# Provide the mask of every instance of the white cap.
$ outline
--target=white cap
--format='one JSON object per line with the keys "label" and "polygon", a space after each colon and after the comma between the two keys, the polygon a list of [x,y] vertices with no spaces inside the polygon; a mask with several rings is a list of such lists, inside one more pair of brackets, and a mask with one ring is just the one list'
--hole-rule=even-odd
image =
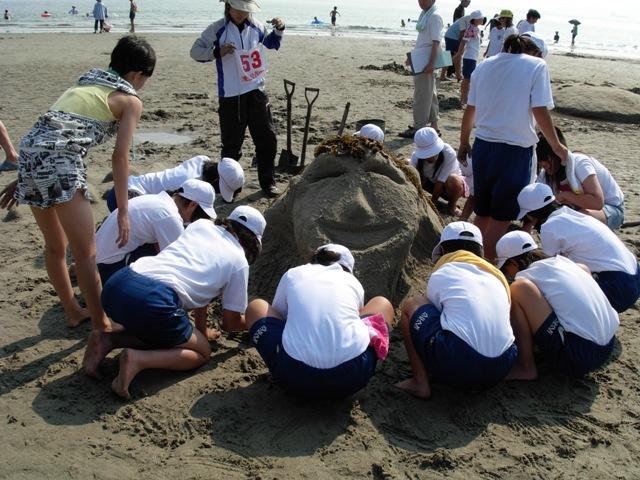
{"label": "white cap", "polygon": [[470,13],[469,18],[472,20],[476,20],[484,18],[484,17],[481,11],[480,10],[476,10]]}
{"label": "white cap", "polygon": [[416,131],[414,135],[414,141],[416,149],[414,153],[415,157],[422,159],[430,158],[440,153],[444,148],[444,143],[434,128],[425,127]]}
{"label": "white cap", "polygon": [[545,40],[540,36],[534,32],[529,31],[522,34],[522,36],[530,38],[536,45],[541,52],[543,59],[547,57],[548,53],[548,49]]}
{"label": "white cap", "polygon": [[211,219],[215,219],[217,215],[213,206],[215,199],[215,191],[211,184],[198,179],[189,179],[181,185],[183,192],[179,194],[181,196],[187,199],[198,203],[199,205]]}
{"label": "white cap", "polygon": [[353,135],[360,136],[374,140],[380,142],[384,142],[384,138],[385,136],[383,130],[378,126],[374,124],[365,124],[362,128]]}
{"label": "white cap", "polygon": [[226,202],[232,202],[233,200],[235,191],[242,188],[244,184],[244,173],[240,163],[233,159],[229,158],[223,158],[218,164],[217,170],[219,177],[219,186],[221,195]]}
{"label": "white cap", "polygon": [[453,240],[468,240],[477,243],[481,246],[483,246],[483,241],[481,232],[478,227],[468,222],[458,221],[448,224],[442,232],[440,241],[432,251],[432,260],[434,263],[443,255],[443,251],[441,245],[443,242]]}
{"label": "white cap", "polygon": [[554,201],[555,197],[550,187],[543,183],[534,183],[526,186],[522,190],[518,195],[517,200],[520,208],[520,212],[517,218],[519,220],[523,218],[529,212],[537,210]]}
{"label": "white cap", "polygon": [[510,259],[518,256],[524,253],[537,249],[538,247],[535,241],[531,235],[523,231],[513,231],[504,235],[496,244],[497,264],[498,268],[502,268],[505,262]]}
{"label": "white cap", "polygon": [[243,225],[256,235],[257,238],[260,243],[266,226],[266,221],[262,214],[256,209],[247,205],[243,205],[235,208],[228,217],[229,220],[233,220]]}
{"label": "white cap", "polygon": [[355,262],[354,258],[352,254],[348,248],[342,245],[338,244],[327,244],[320,247],[316,250],[316,254],[317,253],[322,250],[326,250],[340,255],[338,263],[345,268],[350,272],[353,273]]}
{"label": "white cap", "polygon": [[220,0],[220,2],[224,2],[230,4],[231,7],[237,10],[251,13],[260,11],[260,7],[255,0]]}

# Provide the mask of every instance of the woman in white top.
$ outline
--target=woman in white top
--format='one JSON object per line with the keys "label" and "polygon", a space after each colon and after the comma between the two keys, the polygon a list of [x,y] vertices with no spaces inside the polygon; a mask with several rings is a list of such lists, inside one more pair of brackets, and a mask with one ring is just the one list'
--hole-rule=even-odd
{"label": "woman in white top", "polygon": [[531,236],[521,230],[507,233],[497,244],[498,265],[507,277],[516,279],[510,286],[512,303],[511,320],[518,348],[518,359],[507,379],[522,380],[535,380],[538,375],[533,352],[534,344],[541,351],[546,361],[569,375],[580,376],[601,367],[608,359],[613,349],[616,331],[619,325],[618,315],[584,265],[579,265],[564,256],[549,257],[540,250]]}
{"label": "woman in white top", "polygon": [[[152,172],[138,176],[129,176],[128,181],[129,199],[140,195],[155,194],[165,191],[175,191],[188,179],[198,179],[211,184],[217,194],[221,195],[226,203],[232,202],[242,190],[244,183],[244,172],[239,162],[230,158],[224,158],[218,163],[211,160],[208,156],[199,155],[184,161],[178,166],[156,172]],[[118,207],[113,188],[107,195],[106,201],[109,211],[113,211]]]}
{"label": "woman in white top", "polygon": [[513,13],[509,10],[504,9],[499,13],[499,25],[492,29],[489,36],[489,43],[485,52],[484,57],[488,58],[501,52],[504,44],[504,40],[510,36],[518,33],[517,28],[513,26]]}
{"label": "woman in white top", "polygon": [[432,194],[432,202],[436,205],[440,197],[448,201],[450,214],[454,216],[461,216],[461,211],[457,204],[461,197],[468,197],[469,189],[462,175],[455,151],[451,146],[443,142],[434,128],[426,127],[417,131],[414,136],[415,150],[408,162],[418,170],[423,188]]}
{"label": "woman in white top", "polygon": [[264,360],[276,382],[292,394],[314,398],[339,398],[351,395],[365,386],[375,372],[378,351],[374,339],[389,343],[387,326],[393,322],[393,307],[385,297],[375,297],[365,304],[363,287],[353,274],[354,260],[350,251],[342,245],[329,244],[318,248],[309,263],[288,270],[280,280],[272,305],[260,299],[251,302],[246,313],[246,320],[252,342]]}
{"label": "woman in white top", "polygon": [[[611,230],[615,230],[621,226],[624,221],[624,195],[621,189],[607,168],[596,159],[582,153],[572,152],[564,162],[555,154],[545,139],[541,137],[537,145],[536,150],[538,161],[542,169],[537,180],[550,186],[558,203],[571,206],[588,215],[592,216],[607,225]],[[565,138],[560,129],[556,127],[557,134],[561,143],[566,146]]]}
{"label": "woman in white top", "polygon": [[[225,219],[216,219],[215,223],[204,219],[192,223],[179,238],[155,256],[142,258],[114,274],[103,288],[102,303],[107,315],[125,330],[114,332],[93,332],[89,340],[83,363],[84,371],[91,376],[98,376],[99,365],[108,353],[115,348],[125,348],[120,356],[120,370],[111,387],[120,396],[129,398],[129,384],[142,369],[157,368],[176,370],[188,370],[196,368],[207,362],[210,354],[209,340],[217,339],[219,332],[207,329],[207,307],[214,298],[222,296],[222,328],[228,331],[239,331],[245,329],[244,312],[246,308],[249,265],[255,261],[261,249],[261,239],[266,223],[264,217],[252,207],[242,206],[237,208]],[[188,310],[194,310],[195,330],[189,319]]]}
{"label": "woman in white top", "polygon": [[194,178],[183,183],[181,187],[170,196],[166,191],[155,195],[144,195],[131,199],[129,206],[130,233],[127,243],[121,247],[115,242],[118,236],[117,209],[106,218],[96,233],[96,261],[103,286],[114,273],[140,258],[155,255],[179,237],[184,232],[184,225],[200,219],[215,219],[216,215],[214,207],[215,191],[209,183]]}

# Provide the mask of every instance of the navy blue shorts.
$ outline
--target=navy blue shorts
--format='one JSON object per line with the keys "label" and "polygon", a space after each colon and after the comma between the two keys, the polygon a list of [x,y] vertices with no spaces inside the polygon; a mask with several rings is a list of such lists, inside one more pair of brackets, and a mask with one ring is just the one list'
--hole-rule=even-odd
{"label": "navy blue shorts", "polygon": [[610,271],[593,273],[593,277],[600,287],[612,306],[617,312],[622,313],[634,305],[640,296],[640,265],[636,271],[635,275],[620,271]]}
{"label": "navy blue shorts", "polygon": [[[117,202],[115,192],[115,187],[108,191],[106,197],[106,201],[109,212],[112,212],[119,207],[117,207]],[[138,192],[133,190],[128,190],[128,198],[131,199],[141,195]]]}
{"label": "navy blue shorts", "polygon": [[101,297],[102,305],[107,315],[114,321],[123,325],[126,330],[134,335],[142,341],[154,347],[167,348],[179,345],[190,339],[193,331],[192,325],[186,312],[182,307],[181,301],[174,290],[156,280],[144,276],[135,272],[129,267],[125,267],[114,274],[106,283],[103,288]]}
{"label": "navy blue shorts", "polygon": [[462,68],[463,78],[469,80],[471,79],[471,75],[475,69],[477,64],[477,60],[467,59],[463,58],[463,63]]}
{"label": "navy blue shorts", "polygon": [[273,317],[265,317],[256,321],[249,331],[251,341],[265,362],[274,380],[289,393],[298,396],[313,398],[344,398],[364,388],[375,373],[377,358],[375,351],[371,346],[360,355],[335,367],[327,369],[320,369],[312,367],[289,356],[282,346],[282,337],[286,321]]}
{"label": "navy blue shorts", "polygon": [[139,259],[140,258],[148,256],[155,256],[157,253],[156,244],[144,244],[127,254],[122,260],[110,264],[104,263],[98,263],[97,265],[102,285],[106,284],[110,277],[118,271]]}
{"label": "navy blue shorts", "polygon": [[489,142],[476,138],[472,149],[474,185],[474,196],[476,200],[474,211],[478,216],[489,217],[499,221],[510,221],[516,219],[520,210],[517,199],[519,193],[531,180],[531,171],[533,147],[526,148],[497,142]]}
{"label": "navy blue shorts", "polygon": [[602,346],[573,333],[565,331],[555,313],[553,311],[536,332],[533,339],[535,344],[541,352],[546,361],[556,368],[571,376],[579,377],[600,367],[607,361],[613,349],[615,336],[606,345]]}
{"label": "navy blue shorts", "polygon": [[431,304],[425,304],[416,310],[410,321],[410,329],[412,341],[426,368],[429,375],[438,381],[454,387],[470,389],[482,389],[490,387],[498,383],[509,373],[517,358],[517,348],[515,343],[500,356],[493,358],[487,357],[477,352],[464,341],[451,332],[442,328],[440,320],[441,312]]}
{"label": "navy blue shorts", "polygon": [[456,53],[457,52],[459,48],[460,42],[458,39],[453,39],[446,37],[445,38],[445,49],[450,52],[451,52],[452,55]]}

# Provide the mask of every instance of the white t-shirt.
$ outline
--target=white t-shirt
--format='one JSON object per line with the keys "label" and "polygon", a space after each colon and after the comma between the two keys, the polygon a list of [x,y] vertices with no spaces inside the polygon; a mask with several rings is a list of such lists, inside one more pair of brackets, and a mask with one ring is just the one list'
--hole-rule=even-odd
{"label": "white t-shirt", "polygon": [[465,31],[462,41],[464,41],[466,45],[463,55],[463,59],[465,59],[477,61],[480,51],[481,39],[480,35],[480,31],[478,27],[470,24],[468,28]]}
{"label": "white t-shirt", "polygon": [[616,206],[620,205],[624,199],[623,193],[619,186],[607,168],[596,159],[580,153],[574,153],[574,167],[575,175],[582,184],[586,178],[592,175],[596,175],[598,181],[602,189],[604,196],[604,203],[609,205]]}
{"label": "white t-shirt", "polygon": [[504,143],[524,147],[531,147],[538,142],[532,108],[537,107],[545,107],[551,110],[554,106],[549,74],[546,63],[542,59],[524,54],[511,54],[502,52],[480,63],[472,73],[468,104],[476,107],[476,126],[475,137],[489,142]]}
{"label": "white t-shirt", "polygon": [[156,280],[172,288],[178,295],[185,309],[199,308],[208,305],[212,299],[222,295],[222,309],[243,313],[247,306],[247,291],[249,267],[243,250],[237,239],[223,228],[206,219],[202,219],[190,224],[178,239],[154,257],[144,257],[131,264],[131,268],[137,273]]}
{"label": "white t-shirt", "polygon": [[460,34],[466,30],[470,24],[471,18],[469,14],[460,18],[451,24],[451,26],[447,29],[445,33],[445,37],[451,39],[460,40]]}
{"label": "white t-shirt", "polygon": [[623,271],[630,274],[635,274],[638,267],[637,259],[617,236],[603,223],[593,217],[583,214],[565,206],[552,213],[547,220],[541,227],[541,237],[542,247],[545,253],[550,256],[559,254],[567,257],[575,262],[584,264],[594,273],[606,271]]}
{"label": "white t-shirt", "polygon": [[[438,162],[430,163],[424,160],[423,165],[423,172],[424,177],[429,179],[433,182],[440,182],[445,183],[451,174],[462,175],[459,166],[455,150],[449,145],[445,143],[443,151],[444,159],[438,171],[435,171],[435,164]],[[418,158],[413,154],[409,162],[414,168],[417,168],[418,162]]]}
{"label": "white t-shirt", "polygon": [[512,26],[513,27],[503,28],[501,29],[495,28],[490,31],[489,40],[489,44],[487,52],[487,58],[496,55],[502,51],[505,39],[511,35],[519,33],[516,28]]}
{"label": "white t-shirt", "polygon": [[514,337],[510,322],[510,308],[509,299],[504,286],[496,277],[474,265],[461,262],[452,262],[444,265],[432,274],[427,284],[427,298],[441,313],[441,327],[453,333],[482,355],[492,358],[500,356],[514,343]]}
{"label": "white t-shirt", "polygon": [[288,270],[280,280],[273,302],[273,307],[281,313],[286,320],[282,340],[285,351],[293,358],[315,368],[327,369],[332,368],[354,358],[364,352],[368,347],[370,340],[367,327],[359,316],[359,311],[364,305],[364,291],[359,281],[351,274],[344,271],[340,265],[336,263],[329,266],[314,264],[307,264]]}
{"label": "white t-shirt", "polygon": [[191,179],[200,179],[202,176],[203,165],[205,161],[211,161],[210,157],[203,155],[198,155],[183,162],[178,166],[158,172],[153,172],[138,176],[130,176],[128,179],[128,189],[135,191],[142,195],[159,193],[163,191],[174,191],[180,188],[185,181]]}
{"label": "white t-shirt", "polygon": [[552,308],[564,329],[581,337],[594,342],[599,345],[606,345],[614,335],[619,325],[619,317],[594,279],[581,268],[569,259],[559,255],[548,259],[535,262],[525,270],[519,272],[515,277],[529,279],[538,287]]}
{"label": "white t-shirt", "polygon": [[429,18],[425,27],[422,31],[418,33],[415,48],[427,48],[432,47],[434,41],[441,42],[442,37],[443,23],[442,17],[437,13],[433,13]]}
{"label": "white t-shirt", "polygon": [[128,209],[130,230],[128,243],[122,248],[118,247],[116,241],[119,233],[117,217],[118,213],[117,209],[110,214],[102,224],[96,234],[96,263],[112,264],[124,259],[126,255],[142,245],[158,243],[161,251],[176,239],[184,232],[183,220],[174,201],[167,193],[163,192],[156,195],[146,195],[130,199]]}
{"label": "white t-shirt", "polygon": [[526,19],[518,22],[517,27],[519,34],[523,34],[527,32],[535,32],[535,24],[533,24],[529,23]]}

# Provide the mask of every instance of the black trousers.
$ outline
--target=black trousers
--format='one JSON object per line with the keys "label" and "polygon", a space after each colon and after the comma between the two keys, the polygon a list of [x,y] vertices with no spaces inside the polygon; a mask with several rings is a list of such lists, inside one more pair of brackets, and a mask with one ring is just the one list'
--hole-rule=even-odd
{"label": "black trousers", "polygon": [[100,31],[103,31],[104,21],[105,21],[104,19],[98,20],[100,19],[95,19],[94,26],[94,32],[97,31],[98,31],[98,24],[100,27]]}
{"label": "black trousers", "polygon": [[259,183],[262,188],[267,188],[274,183],[274,164],[277,151],[277,143],[276,130],[271,111],[271,107],[267,95],[262,91],[257,89],[239,96],[219,98],[219,116],[222,144],[222,156],[239,160],[242,154],[242,147],[247,126],[255,147],[255,154],[257,162]]}

